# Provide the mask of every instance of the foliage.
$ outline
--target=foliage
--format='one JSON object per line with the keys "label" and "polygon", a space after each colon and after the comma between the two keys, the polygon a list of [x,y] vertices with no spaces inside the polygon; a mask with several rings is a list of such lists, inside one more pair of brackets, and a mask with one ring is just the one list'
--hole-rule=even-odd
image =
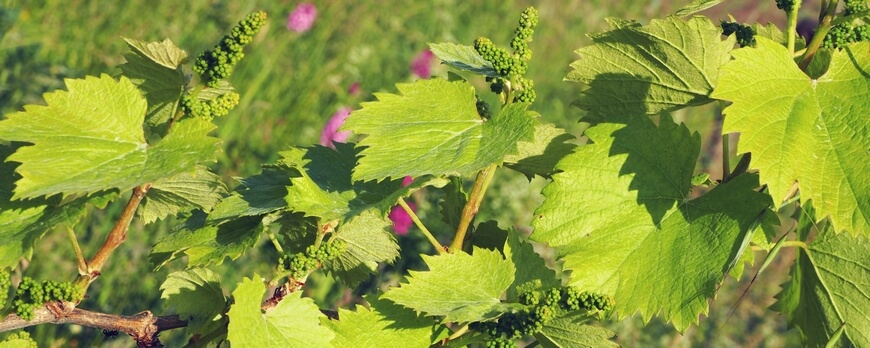
{"label": "foliage", "polygon": [[[784,245],[800,248],[788,282],[775,305],[799,331],[805,345],[869,346],[866,313],[870,300],[859,286],[870,270],[866,241],[870,219],[866,118],[870,43],[841,43],[838,50],[822,49],[822,35],[810,42],[795,63],[797,2],[777,1],[790,20],[784,31],[735,23],[719,27],[706,17],[655,19],[646,24],[610,18],[611,29],[591,36],[592,44],[579,49],[566,79],[584,85],[576,105],[587,111],[582,141],[542,120],[536,111],[534,83],[524,75],[535,62],[530,43],[540,19],[532,6],[522,12],[508,50],[481,36],[470,45],[431,44],[432,53],[452,69],[449,80],[438,77],[396,84],[397,93],[382,92],[350,114],[341,129],[364,137],[359,142],[288,148],[230,192],[220,177],[205,166],[216,159],[215,116],[229,115],[246,91],[235,91],[229,76],[267,19],[264,11],[253,12],[192,64],[199,80],[186,78],[187,53],[168,40],[153,43],[126,38],[130,51],[118,77],[105,75],[65,80],[66,90],[44,94],[45,105],[29,105],[0,119],[0,209],[4,291],[11,282],[5,267],[18,267],[46,231],[66,229],[80,274],[72,282],[21,278],[12,304],[16,312],[0,322],[52,323],[63,314],[70,322],[128,333],[141,346],[158,346],[160,332],[185,327],[190,346],[328,347],[333,346],[512,346],[532,339],[547,347],[614,346],[616,334],[594,322],[639,313],[646,322],[657,315],[681,332],[696,324],[728,275],[740,274],[752,248],[768,252],[759,274]],[[166,218],[178,226],[152,246],[150,259],[158,269],[182,259],[189,269],[171,273],[159,288],[170,316],[141,315],[147,326],[119,325],[112,315],[81,311],[85,297],[112,291],[99,286],[104,264],[114,261],[135,217],[144,225]],[[495,174],[512,172],[527,178],[545,177],[544,202],[534,210],[531,235],[477,218]],[[700,173],[701,134],[672,115],[714,101],[726,106],[720,135],[740,132],[741,162],[731,169],[728,137],[721,138],[723,172]],[[398,206],[409,215],[434,252],[400,282],[363,290],[375,274],[401,257],[399,241],[389,232],[389,212]],[[74,227],[87,210],[102,209],[113,200],[128,201],[98,252],[86,259]],[[236,262],[264,238],[271,253],[266,277],[233,275],[235,290],[226,292],[219,276],[205,266]],[[369,296],[351,309],[322,310],[309,292],[324,274]],[[405,200],[441,193],[441,236],[433,235],[433,219],[423,219]],[[777,228],[773,213],[799,209],[797,229]],[[836,26],[826,8],[821,33]],[[687,14],[715,4],[693,3],[680,13]]]}

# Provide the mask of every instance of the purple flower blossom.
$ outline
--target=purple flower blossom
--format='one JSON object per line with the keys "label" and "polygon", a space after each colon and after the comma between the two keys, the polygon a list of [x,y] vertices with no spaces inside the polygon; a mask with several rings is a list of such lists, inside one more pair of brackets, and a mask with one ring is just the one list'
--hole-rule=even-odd
{"label": "purple flower blossom", "polygon": [[410,68],[413,74],[421,78],[427,78],[431,77],[431,66],[434,60],[434,55],[429,49],[425,49],[416,56],[411,63]]}
{"label": "purple flower blossom", "polygon": [[[402,207],[397,205],[392,208],[389,214],[389,218],[393,223],[393,229],[396,235],[403,236],[407,234],[410,228],[414,224],[410,216]],[[412,202],[407,202],[408,206],[413,210],[411,211],[416,211],[416,205]]]}
{"label": "purple flower blossom", "polygon": [[289,14],[287,21],[287,29],[298,33],[307,32],[312,26],[317,16],[317,10],[314,4],[310,3],[301,3]]}
{"label": "purple flower blossom", "polygon": [[[413,222],[409,214],[400,206],[396,205],[390,210],[389,217],[393,224],[393,229],[396,234],[402,236],[407,234]],[[401,186],[405,187],[409,185],[413,182],[413,178],[410,176],[404,176]],[[416,205],[411,202],[406,202],[412,211],[416,212]]]}
{"label": "purple flower blossom", "polygon": [[361,92],[361,84],[358,82],[354,82],[349,86],[348,91],[349,95],[352,96],[358,96]]}
{"label": "purple flower blossom", "polygon": [[351,112],[351,108],[348,107],[344,107],[340,109],[329,119],[321,133],[320,142],[321,145],[334,148],[333,142],[337,142],[342,143],[346,141],[350,135],[351,132],[347,131],[339,131],[339,129],[345,122]]}

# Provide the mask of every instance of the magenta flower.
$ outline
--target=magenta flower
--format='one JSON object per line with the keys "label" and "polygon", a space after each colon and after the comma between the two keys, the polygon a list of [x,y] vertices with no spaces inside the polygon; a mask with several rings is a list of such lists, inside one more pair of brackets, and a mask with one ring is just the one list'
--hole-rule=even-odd
{"label": "magenta flower", "polygon": [[425,49],[416,56],[411,63],[410,68],[413,74],[421,78],[427,78],[431,77],[431,66],[434,60],[434,55],[429,49]]}
{"label": "magenta flower", "polygon": [[317,10],[314,4],[308,3],[301,3],[289,14],[287,21],[287,29],[298,33],[307,32],[312,26],[317,16]]}
{"label": "magenta flower", "polygon": [[361,84],[358,82],[354,82],[349,86],[348,91],[349,95],[354,96],[358,96],[361,92]]}
{"label": "magenta flower", "polygon": [[[413,224],[413,222],[410,216],[402,207],[397,205],[392,208],[389,214],[389,218],[393,223],[393,229],[396,234],[400,236],[406,235]],[[411,211],[416,211],[416,205],[412,202],[407,202],[408,206],[413,210]]]}
{"label": "magenta flower", "polygon": [[339,131],[340,127],[345,123],[351,112],[351,108],[347,107],[343,107],[336,112],[328,121],[321,132],[320,143],[321,145],[334,148],[333,142],[344,143],[352,133],[348,131]]}
{"label": "magenta flower", "polygon": [[[396,234],[402,236],[407,234],[413,222],[409,214],[400,206],[396,205],[390,210],[389,217],[393,224],[393,229]],[[413,182],[413,178],[410,176],[404,176],[402,183],[402,187],[408,186]],[[416,212],[416,205],[411,202],[406,202],[412,211]]]}

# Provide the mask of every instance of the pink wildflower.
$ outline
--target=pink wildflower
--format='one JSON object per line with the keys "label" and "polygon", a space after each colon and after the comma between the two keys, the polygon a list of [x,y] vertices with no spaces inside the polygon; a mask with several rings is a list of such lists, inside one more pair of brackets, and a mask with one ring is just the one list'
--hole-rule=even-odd
{"label": "pink wildflower", "polygon": [[[393,229],[397,235],[403,236],[407,234],[413,222],[409,214],[400,206],[396,205],[390,210],[389,217],[393,224]],[[408,186],[413,182],[413,178],[410,176],[404,176],[402,183],[402,187]],[[412,211],[416,212],[416,205],[411,202],[406,202]]]}
{"label": "pink wildflower", "polygon": [[339,131],[339,129],[345,122],[351,112],[351,108],[347,107],[344,107],[340,109],[329,119],[321,133],[320,142],[321,145],[334,148],[333,142],[337,142],[342,143],[346,141],[350,135],[350,131]]}
{"label": "pink wildflower", "polygon": [[421,78],[427,78],[431,77],[431,66],[434,60],[434,55],[429,49],[425,49],[416,56],[411,63],[410,68],[413,74]]}
{"label": "pink wildflower", "polygon": [[348,91],[349,95],[354,96],[358,96],[361,92],[361,84],[358,82],[354,82],[349,86]]}
{"label": "pink wildflower", "polygon": [[289,14],[287,21],[287,29],[298,33],[307,32],[312,26],[317,16],[317,10],[314,4],[308,3],[301,3]]}
{"label": "pink wildflower", "polygon": [[[410,216],[402,207],[397,205],[392,208],[389,214],[389,218],[393,223],[393,229],[396,234],[400,236],[406,235],[413,224],[413,222]],[[407,202],[408,206],[413,210],[411,211],[416,211],[416,205],[412,202]]]}

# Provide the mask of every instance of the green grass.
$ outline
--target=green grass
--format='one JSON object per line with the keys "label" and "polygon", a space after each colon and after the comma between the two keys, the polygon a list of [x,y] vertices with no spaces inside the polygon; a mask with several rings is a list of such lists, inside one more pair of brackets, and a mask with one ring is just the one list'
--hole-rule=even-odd
{"label": "green grass", "polygon": [[[62,87],[60,79],[110,72],[118,75],[126,48],[121,36],[151,41],[169,38],[192,57],[211,46],[238,20],[251,11],[262,9],[269,13],[270,23],[254,40],[231,80],[242,96],[240,105],[229,115],[217,120],[224,150],[213,168],[232,186],[235,178],[257,174],[260,165],[276,160],[278,152],[290,146],[317,143],[319,131],[330,115],[343,106],[358,108],[358,102],[373,100],[372,92],[395,91],[393,84],[412,80],[408,64],[430,42],[447,41],[470,45],[477,36],[488,36],[498,44],[507,46],[519,14],[531,1],[463,0],[407,1],[400,4],[389,1],[316,1],[319,15],[312,31],[300,34],[288,31],[284,23],[293,5],[267,1],[110,1],[56,0],[30,1],[23,5],[6,0],[7,11],[0,15],[0,28],[10,28],[0,43],[0,113],[20,110],[25,103],[41,103],[40,93]],[[604,17],[615,16],[640,20],[673,12],[678,6],[660,1],[565,0],[536,3],[541,18],[532,47],[534,54],[528,73],[535,80],[538,98],[533,107],[544,119],[579,135],[583,125],[576,123],[582,113],[571,105],[583,87],[562,80],[569,70],[568,64],[578,58],[572,51],[590,42],[585,35],[607,28]],[[771,312],[763,312],[787,272],[787,260],[767,272],[776,276],[761,281],[727,324],[723,315],[739,295],[736,284],[730,279],[713,305],[710,319],[681,335],[657,318],[644,327],[638,318],[605,324],[618,332],[623,346],[729,346],[734,345],[787,346],[796,344],[796,333],[785,333],[784,320]],[[157,289],[168,273],[185,267],[178,261],[153,274],[147,258],[150,246],[171,230],[173,219],[147,226],[134,224],[127,239],[93,287],[81,307],[110,313],[133,314],[149,308],[157,314],[165,313]],[[539,193],[543,180],[529,182],[517,175],[499,174],[481,212],[481,221],[492,218],[527,233],[531,211],[543,200]],[[41,278],[70,279],[75,274],[74,257],[64,231],[54,231],[39,244],[30,263],[23,268],[27,274]],[[125,347],[133,345],[127,337],[107,339],[94,329],[45,325],[30,329],[45,347],[108,345]],[[257,272],[268,275],[276,252],[266,243],[262,243],[240,260],[215,267],[228,291],[244,276]],[[86,255],[94,254],[126,200],[120,199],[104,211],[93,212],[75,229]],[[325,305],[339,303],[347,291],[327,277],[315,277],[307,294]],[[428,245],[416,230],[400,240],[407,259],[385,270],[419,268],[418,251],[427,252]],[[678,116],[709,140],[715,106]],[[424,222],[437,218],[437,195],[416,196]],[[161,337],[171,346],[183,342],[182,334],[169,332]],[[352,83],[361,83],[362,95],[352,96],[346,91]],[[396,272],[387,272],[378,280],[394,284],[398,279]],[[435,75],[446,76],[445,67],[436,67]],[[475,82],[485,91],[483,81]]]}

